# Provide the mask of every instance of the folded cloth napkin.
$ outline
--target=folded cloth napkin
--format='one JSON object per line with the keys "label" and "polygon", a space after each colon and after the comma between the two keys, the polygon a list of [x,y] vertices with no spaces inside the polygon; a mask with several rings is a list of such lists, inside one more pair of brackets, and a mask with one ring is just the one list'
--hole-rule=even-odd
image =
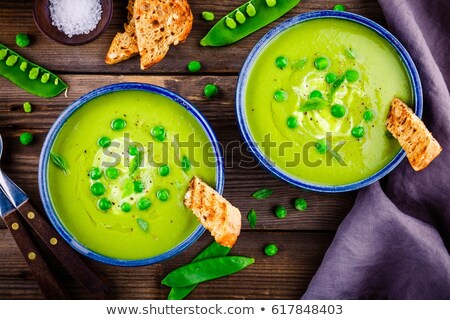
{"label": "folded cloth napkin", "polygon": [[328,250],[320,267],[302,298],[311,299],[450,299],[450,98],[449,94],[450,76],[450,60],[448,56],[450,48],[450,0],[379,0],[390,31],[399,38],[411,55],[419,71],[423,86],[424,100],[424,122],[442,146],[444,151],[429,167],[420,172],[414,172],[406,159],[387,178],[360,191],[353,208],[340,226],[331,246]]}

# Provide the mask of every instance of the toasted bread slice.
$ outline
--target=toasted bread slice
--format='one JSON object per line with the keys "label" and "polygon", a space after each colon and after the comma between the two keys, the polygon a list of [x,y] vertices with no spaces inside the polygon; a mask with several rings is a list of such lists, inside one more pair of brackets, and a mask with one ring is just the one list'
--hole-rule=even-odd
{"label": "toasted bread slice", "polygon": [[397,98],[394,98],[392,102],[390,112],[387,119],[387,128],[399,142],[402,147],[406,152],[409,161],[415,171],[419,171],[425,168],[439,155],[442,150],[442,148],[423,123],[404,102]]}
{"label": "toasted bread slice", "polygon": [[135,21],[133,17],[135,0],[129,0],[127,8],[128,12],[128,23],[124,25],[125,31],[121,33],[117,33],[113,40],[111,44],[108,52],[104,61],[108,64],[115,64],[128,59],[138,54],[139,52],[137,42],[135,25]]}
{"label": "toasted bread slice", "polygon": [[233,206],[224,198],[199,178],[194,176],[191,181],[188,189],[185,195],[184,204],[192,210],[202,224],[210,231],[216,242],[224,246],[232,247],[236,241],[240,233],[241,225],[241,215],[240,210]]}
{"label": "toasted bread slice", "polygon": [[189,4],[186,0],[136,0],[134,7],[134,16],[136,30],[136,34],[139,51],[141,58],[141,70],[146,69],[162,60],[168,52],[170,45],[184,42],[192,29],[193,17]]}

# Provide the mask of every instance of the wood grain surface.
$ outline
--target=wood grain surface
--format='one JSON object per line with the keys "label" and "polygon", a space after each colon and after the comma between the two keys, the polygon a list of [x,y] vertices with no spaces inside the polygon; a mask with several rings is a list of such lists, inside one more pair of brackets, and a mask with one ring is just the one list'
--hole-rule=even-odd
{"label": "wood grain surface", "polygon": [[[234,112],[234,94],[238,72],[251,48],[270,28],[290,17],[305,12],[332,8],[337,1],[305,0],[285,16],[234,45],[218,48],[202,48],[199,41],[213,24],[200,19],[201,11],[213,11],[218,18],[241,4],[244,0],[224,0],[219,3],[197,0],[190,1],[195,20],[193,29],[186,43],[171,48],[165,60],[146,71],[140,71],[138,57],[113,66],[106,65],[103,60],[114,34],[120,31],[126,18],[126,0],[114,1],[114,15],[108,30],[96,41],[80,47],[63,46],[46,38],[35,26],[32,14],[32,1],[11,1],[1,0],[0,5],[0,42],[16,50],[29,59],[57,73],[70,85],[68,96],[61,95],[52,99],[42,99],[24,92],[0,77],[0,130],[5,146],[1,163],[2,169],[26,192],[37,209],[42,210],[37,183],[37,174],[40,150],[46,134],[57,117],[69,104],[80,96],[96,88],[113,83],[133,81],[156,84],[173,90],[191,101],[208,119],[225,151],[226,179],[224,195],[243,212],[243,231],[232,253],[255,257],[256,263],[244,271],[232,276],[202,284],[190,295],[190,299],[296,299],[301,296],[318,267],[341,221],[352,207],[356,193],[332,194],[320,194],[295,188],[275,178],[254,163],[245,167],[240,166],[241,160],[248,160],[250,155],[239,147],[242,142]],[[134,268],[120,268],[89,261],[108,281],[113,299],[165,299],[169,290],[159,283],[169,271],[188,262],[213,239],[205,233],[194,245],[173,259],[153,266]],[[0,221],[0,299],[39,299],[43,297],[25,261],[3,221]],[[382,13],[376,0],[340,0],[350,12],[361,14],[384,25]],[[207,101],[201,92],[206,83],[216,83],[221,92],[216,98]],[[274,189],[274,195],[263,202],[251,199],[251,193],[262,187]],[[27,33],[33,37],[29,48],[16,48],[15,35],[19,32]],[[186,65],[192,59],[201,60],[203,67],[199,74],[187,74]],[[278,256],[270,258],[263,255],[263,248],[268,243],[276,243],[280,248]],[[303,196],[308,202],[308,209],[301,213],[293,210],[292,200]],[[23,131],[31,131],[35,136],[35,142],[28,146],[20,145],[18,138]],[[251,230],[245,217],[251,207],[259,213],[257,227]],[[272,212],[276,204],[285,204],[289,212],[286,219],[277,219]],[[89,296],[67,277],[72,296],[82,299]],[[33,113],[25,114],[21,105],[28,100],[33,106]]]}

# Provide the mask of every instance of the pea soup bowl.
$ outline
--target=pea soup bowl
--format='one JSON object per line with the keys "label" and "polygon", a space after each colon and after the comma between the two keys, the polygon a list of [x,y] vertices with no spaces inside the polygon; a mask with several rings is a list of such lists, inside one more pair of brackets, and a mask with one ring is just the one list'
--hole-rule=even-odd
{"label": "pea soup bowl", "polygon": [[387,132],[385,123],[392,99],[396,96],[408,103],[420,118],[422,114],[422,87],[417,70],[409,54],[400,42],[383,27],[371,20],[356,14],[337,11],[318,11],[299,15],[280,24],[268,32],[254,47],[245,61],[238,78],[236,96],[236,112],[238,124],[245,143],[262,166],[277,177],[295,186],[319,192],[345,192],[361,188],[373,183],[389,173],[401,162],[405,155],[397,141]]}
{"label": "pea soup bowl", "polygon": [[81,97],[66,108],[52,126],[44,142],[39,163],[39,189],[44,208],[51,222],[61,236],[77,251],[90,258],[108,264],[120,266],[139,266],[157,263],[170,258],[183,251],[199,238],[205,230],[192,213],[182,203],[191,177],[198,176],[222,194],[224,182],[224,170],[222,156],[216,136],[204,117],[190,102],[173,92],[157,86],[139,83],[119,83],[97,89]]}

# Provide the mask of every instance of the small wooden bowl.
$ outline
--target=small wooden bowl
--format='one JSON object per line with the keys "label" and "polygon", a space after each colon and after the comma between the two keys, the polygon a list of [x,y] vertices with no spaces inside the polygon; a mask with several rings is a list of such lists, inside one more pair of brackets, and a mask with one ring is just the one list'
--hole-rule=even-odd
{"label": "small wooden bowl", "polygon": [[106,29],[111,21],[113,10],[113,0],[101,0],[102,10],[101,18],[94,30],[87,34],[76,35],[69,37],[63,32],[58,30],[57,27],[53,26],[49,8],[49,0],[35,0],[34,2],[33,13],[35,22],[40,31],[49,38],[64,45],[69,45],[73,46],[86,44],[98,38]]}

